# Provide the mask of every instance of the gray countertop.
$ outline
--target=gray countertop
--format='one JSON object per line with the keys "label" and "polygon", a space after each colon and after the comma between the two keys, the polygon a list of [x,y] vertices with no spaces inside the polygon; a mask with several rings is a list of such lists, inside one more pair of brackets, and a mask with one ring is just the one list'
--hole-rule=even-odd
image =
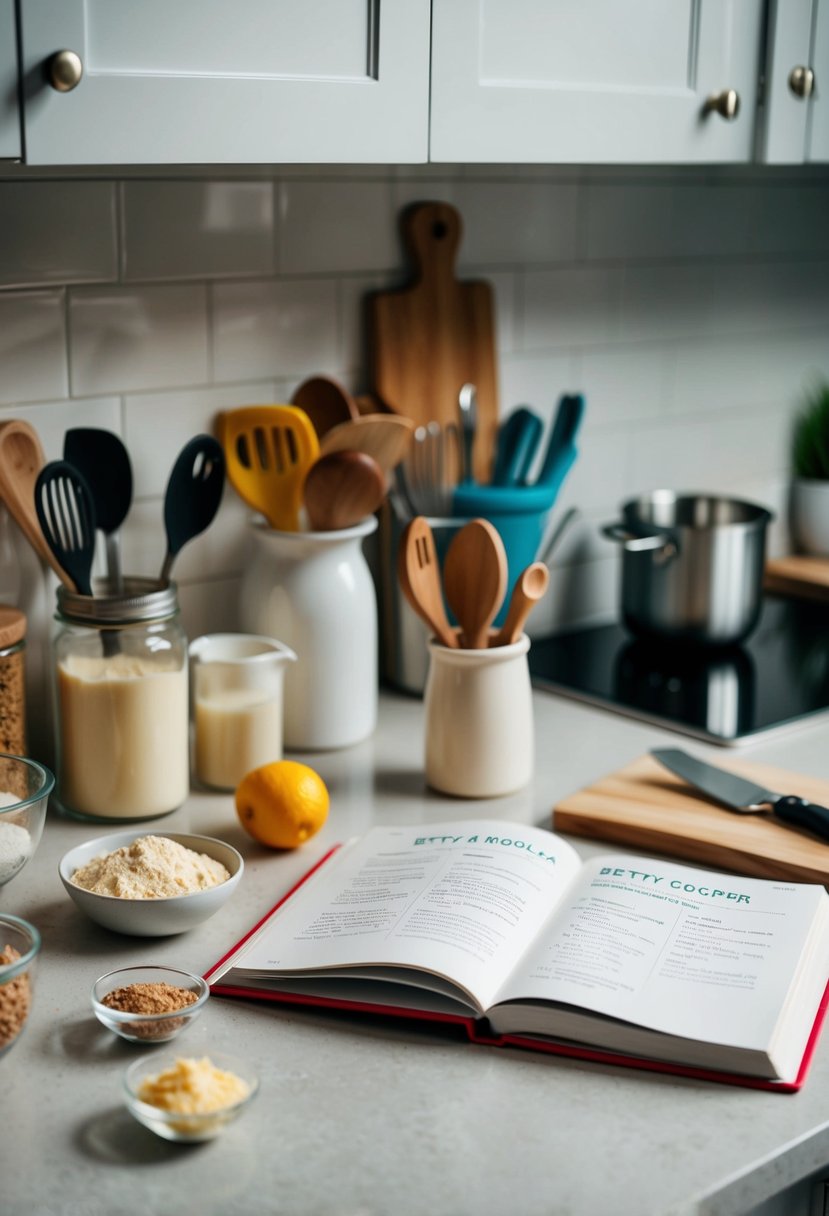
{"label": "gray countertop", "polygon": [[[27,868],[0,892],[0,908],[33,920],[43,935],[33,1014],[21,1040],[0,1064],[3,1092],[1,1211],[7,1216],[111,1216],[112,1212],[232,1216],[265,1212],[342,1216],[476,1214],[659,1216],[741,1213],[824,1166],[829,1168],[829,1036],[824,1036],[805,1087],[798,1095],[771,1094],[463,1043],[441,1032],[323,1012],[294,1011],[216,997],[178,1045],[192,1055],[221,1049],[243,1054],[259,1067],[262,1090],[245,1116],[211,1144],[183,1147],[162,1141],[130,1119],[121,1100],[121,1074],[141,1049],[117,1040],[95,1022],[88,999],[97,976],[127,963],[161,962],[204,973],[331,844],[379,824],[415,824],[483,815],[548,826],[554,801],[656,746],[677,742],[677,735],[545,693],[535,694],[537,769],[534,785],[517,795],[484,803],[451,801],[426,791],[421,770],[422,720],[420,701],[384,693],[375,737],[349,751],[302,758],[319,770],[331,790],[332,809],[324,830],[299,851],[280,855],[257,846],[238,826],[231,796],[195,792],[185,806],[152,828],[219,835],[245,856],[246,872],[239,890],[212,921],[178,938],[134,939],[115,935],[87,921],[68,899],[57,875],[58,860],[68,848],[110,829],[63,819],[51,810],[38,852]],[[829,778],[829,727],[824,720],[742,750],[747,757]],[[720,749],[694,743],[691,749],[716,760]],[[599,848],[573,840],[585,855]]]}

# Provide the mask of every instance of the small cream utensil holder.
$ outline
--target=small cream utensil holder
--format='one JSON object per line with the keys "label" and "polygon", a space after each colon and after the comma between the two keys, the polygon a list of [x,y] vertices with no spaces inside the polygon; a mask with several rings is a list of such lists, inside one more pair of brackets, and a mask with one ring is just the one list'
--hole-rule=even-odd
{"label": "small cream utensil holder", "polygon": [[486,649],[450,649],[431,639],[428,644],[429,666],[424,697],[425,727],[425,768],[427,783],[435,790],[459,797],[480,798],[503,796],[523,788],[531,779],[534,760],[534,736],[531,685],[527,657],[531,641],[524,633],[514,644]]}

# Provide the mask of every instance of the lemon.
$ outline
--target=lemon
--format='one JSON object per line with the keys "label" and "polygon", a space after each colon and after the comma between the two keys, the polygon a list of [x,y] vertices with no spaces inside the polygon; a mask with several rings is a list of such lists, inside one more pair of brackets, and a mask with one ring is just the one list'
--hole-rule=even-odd
{"label": "lemon", "polygon": [[247,773],[235,791],[235,806],[242,826],[257,841],[271,848],[290,849],[298,847],[320,830],[329,814],[329,795],[325,783],[313,769],[298,762],[283,760],[266,764]]}

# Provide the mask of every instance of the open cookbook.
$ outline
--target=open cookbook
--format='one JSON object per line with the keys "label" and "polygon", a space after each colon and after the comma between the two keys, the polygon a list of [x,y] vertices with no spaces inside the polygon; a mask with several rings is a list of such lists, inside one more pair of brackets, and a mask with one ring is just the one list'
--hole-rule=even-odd
{"label": "open cookbook", "polygon": [[332,852],[205,976],[214,993],[463,1023],[472,1039],[791,1092],[802,1085],[826,1006],[829,976],[829,896],[821,886],[712,873],[664,860],[609,854],[583,863],[571,845],[550,831],[498,821],[470,820],[429,826],[376,828]]}

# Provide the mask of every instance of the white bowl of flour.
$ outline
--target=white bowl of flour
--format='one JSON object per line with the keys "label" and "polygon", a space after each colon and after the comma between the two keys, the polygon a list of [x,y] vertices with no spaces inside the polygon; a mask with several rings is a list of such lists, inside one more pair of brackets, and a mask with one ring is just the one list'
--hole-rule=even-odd
{"label": "white bowl of flour", "polygon": [[59,875],[71,899],[91,919],[111,930],[134,936],[165,936],[184,932],[204,922],[222,907],[241,881],[245,863],[236,849],[220,840],[202,835],[148,832],[146,828],[99,837],[69,850],[59,862]]}

